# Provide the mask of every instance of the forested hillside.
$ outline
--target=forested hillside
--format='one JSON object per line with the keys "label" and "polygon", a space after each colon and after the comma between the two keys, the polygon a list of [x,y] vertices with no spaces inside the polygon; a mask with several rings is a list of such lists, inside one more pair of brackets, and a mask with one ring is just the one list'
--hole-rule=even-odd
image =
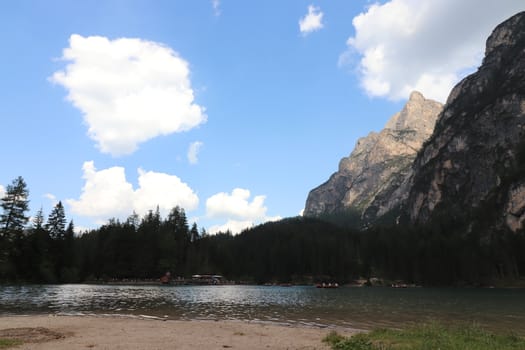
{"label": "forested hillside", "polygon": [[64,207],[59,201],[46,219],[40,209],[29,223],[29,191],[23,178],[19,177],[9,186],[1,203],[2,213],[0,220],[0,281],[6,283],[54,283],[140,279],[157,280],[169,270],[174,277],[188,277],[194,274],[220,274],[233,281],[252,283],[312,283],[324,281],[350,282],[355,279],[376,277],[381,279],[428,285],[484,285],[516,283],[525,273],[525,232],[493,232],[490,237],[480,227],[465,234],[460,225],[446,216],[431,227],[378,227],[364,231],[351,230],[348,225],[353,220],[338,217],[337,225],[320,219],[297,217],[260,225],[235,236],[228,233],[209,235],[195,224],[189,224],[183,208],[175,207],[165,219],[155,209],[141,218],[133,214],[123,222],[113,219],[97,229],[79,235],[74,233],[74,222],[67,223]]}

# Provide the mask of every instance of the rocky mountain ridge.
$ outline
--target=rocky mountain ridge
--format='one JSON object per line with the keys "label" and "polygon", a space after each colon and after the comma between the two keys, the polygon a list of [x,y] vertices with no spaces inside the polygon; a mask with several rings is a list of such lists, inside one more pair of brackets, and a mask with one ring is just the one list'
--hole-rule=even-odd
{"label": "rocky mountain ridge", "polygon": [[317,216],[325,214],[333,214],[351,209],[358,212],[365,222],[372,221],[390,210],[406,197],[406,192],[396,191],[406,180],[410,173],[410,167],[423,142],[431,135],[438,115],[442,109],[442,105],[438,102],[426,99],[418,92],[413,92],[402,110],[391,117],[381,132],[372,132],[367,136],[359,139],[349,157],[343,158],[340,162],[338,171],[332,175],[328,181],[311,191],[306,202],[305,211],[305,216]]}
{"label": "rocky mountain ridge", "polygon": [[464,79],[452,90],[433,134],[414,162],[413,173],[409,186],[410,192],[404,205],[404,210],[412,223],[426,223],[440,213],[449,216],[462,216],[466,220],[470,216],[493,215],[491,225],[502,227],[515,231],[523,227],[525,222],[525,172],[521,171],[525,147],[525,12],[520,12],[496,27],[486,42],[486,52],[482,64],[477,71]]}
{"label": "rocky mountain ridge", "polygon": [[418,93],[413,94],[404,109],[387,123],[384,130],[360,139],[350,156],[341,160],[338,171],[325,183],[311,191],[306,202],[305,216],[318,216],[346,210],[356,210],[366,225],[395,212],[395,219],[414,224],[424,224],[437,220],[460,223],[472,231],[474,221],[479,226],[516,231],[525,228],[525,12],[520,12],[497,26],[487,40],[485,56],[478,70],[461,81],[452,91],[444,107],[427,101]]}

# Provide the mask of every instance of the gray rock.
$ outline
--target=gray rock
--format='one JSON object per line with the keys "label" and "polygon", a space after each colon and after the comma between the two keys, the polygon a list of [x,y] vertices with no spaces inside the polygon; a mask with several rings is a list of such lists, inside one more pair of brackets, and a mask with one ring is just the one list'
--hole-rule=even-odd
{"label": "gray rock", "polygon": [[311,191],[306,202],[305,215],[315,216],[340,212],[351,209],[359,214],[366,226],[389,213],[415,224],[422,224],[437,220],[461,223],[472,229],[474,223],[483,223],[483,229],[508,229],[515,232],[525,228],[525,12],[521,12],[496,27],[487,40],[485,56],[479,70],[461,81],[451,92],[444,107],[436,102],[424,99],[421,94],[414,92],[401,112],[393,116],[380,133],[372,133],[358,141],[350,156],[341,160],[338,171],[325,183]]}
{"label": "gray rock", "polygon": [[480,214],[480,210],[496,211],[494,227],[505,226],[514,231],[523,227],[525,219],[525,189],[523,175],[517,172],[518,163],[517,156],[519,147],[523,148],[525,137],[525,11],[512,17],[498,26],[487,40],[485,57],[478,71],[465,78],[452,91],[437,123],[433,134],[414,162],[413,175],[409,180],[410,193],[404,204],[406,214],[412,223],[426,223],[441,212],[468,220]]}
{"label": "gray rock", "polygon": [[332,214],[351,209],[358,212],[366,223],[372,222],[378,217],[384,214],[397,205],[406,198],[407,192],[402,185],[407,183],[407,178],[411,173],[411,165],[423,143],[431,134],[438,115],[442,109],[442,105],[438,102],[426,99],[418,92],[413,92],[403,110],[391,117],[381,132],[377,133],[372,132],[367,136],[358,140],[356,145],[349,157],[343,158],[340,162],[338,171],[332,175],[327,182],[312,190],[307,198],[304,216],[317,216],[325,214]]}

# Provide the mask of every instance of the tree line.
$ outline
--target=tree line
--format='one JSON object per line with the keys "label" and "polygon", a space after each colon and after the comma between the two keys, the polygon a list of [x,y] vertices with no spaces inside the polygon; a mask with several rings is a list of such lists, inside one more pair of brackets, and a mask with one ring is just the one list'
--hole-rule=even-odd
{"label": "tree line", "polygon": [[7,186],[5,196],[1,199],[0,232],[0,283],[72,283],[90,281],[149,279],[156,280],[168,271],[174,276],[188,277],[194,274],[220,274],[230,280],[254,283],[313,283],[326,281],[344,283],[359,279],[371,280],[374,276],[383,280],[428,285],[489,285],[499,281],[516,281],[523,277],[525,270],[525,232],[512,233],[505,230],[486,232],[481,224],[466,230],[464,225],[450,219],[451,215],[444,215],[428,226],[384,225],[361,230],[357,229],[352,215],[339,214],[336,220],[299,217],[259,225],[234,236],[229,232],[209,235],[195,223],[189,224],[183,208],[174,207],[164,219],[156,209],[141,217],[133,213],[124,221],[112,219],[98,228],[79,235],[75,234],[74,223],[67,220],[63,204],[58,202],[46,219],[41,209],[29,220],[29,192],[23,178],[19,177]]}

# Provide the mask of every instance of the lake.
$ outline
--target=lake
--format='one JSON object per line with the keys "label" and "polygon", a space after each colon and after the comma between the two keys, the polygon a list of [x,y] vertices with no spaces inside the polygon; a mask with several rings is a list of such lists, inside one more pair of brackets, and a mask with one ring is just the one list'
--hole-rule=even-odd
{"label": "lake", "polygon": [[308,286],[279,287],[261,286],[143,286],[87,285],[31,285],[27,286],[0,286],[0,315],[60,314],[71,315],[118,315],[128,317],[156,317],[172,319],[190,319],[237,320],[323,327],[341,327],[359,329],[369,329],[375,327],[399,327],[424,321],[440,320],[446,323],[465,322],[474,322],[486,328],[497,331],[512,331],[525,336],[525,289],[428,288],[409,288],[405,289],[383,288],[357,288],[343,287],[336,289],[320,289]]}

